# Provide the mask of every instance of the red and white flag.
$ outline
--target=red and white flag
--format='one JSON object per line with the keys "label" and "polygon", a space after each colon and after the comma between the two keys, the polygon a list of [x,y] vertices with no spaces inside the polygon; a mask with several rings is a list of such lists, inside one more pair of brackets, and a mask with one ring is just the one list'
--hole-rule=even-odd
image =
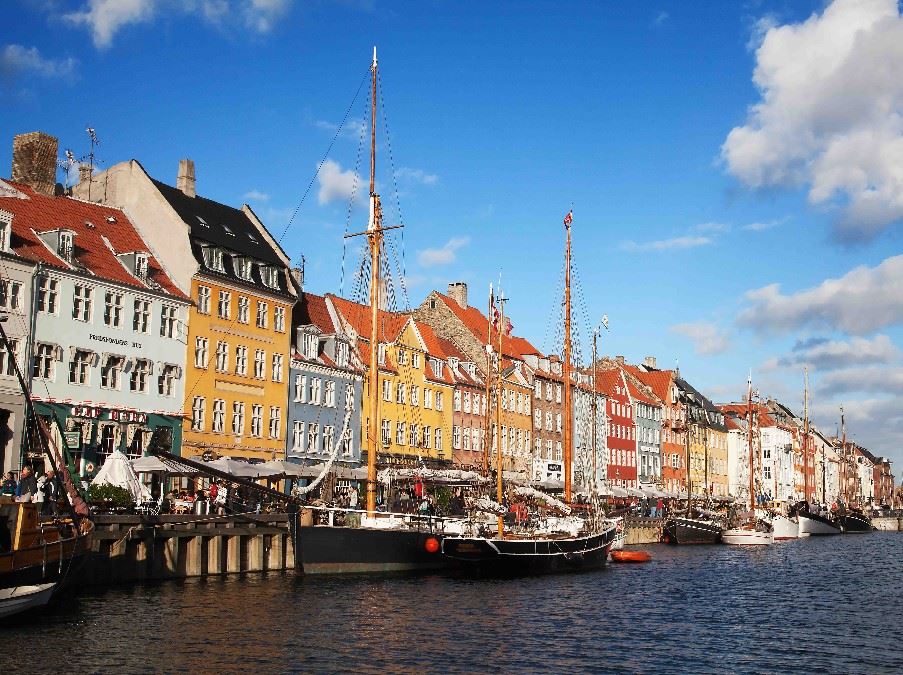
{"label": "red and white flag", "polygon": [[566,227],[568,227],[572,222],[572,211],[569,211],[567,215],[565,217],[563,222]]}

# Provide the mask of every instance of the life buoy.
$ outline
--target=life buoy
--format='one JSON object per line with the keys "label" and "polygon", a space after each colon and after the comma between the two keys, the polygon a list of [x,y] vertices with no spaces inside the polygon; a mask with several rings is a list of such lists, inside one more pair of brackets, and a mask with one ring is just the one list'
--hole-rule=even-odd
{"label": "life buoy", "polygon": [[434,537],[428,537],[424,543],[424,547],[427,552],[433,554],[438,552],[440,547],[439,541]]}
{"label": "life buoy", "polygon": [[85,465],[85,469],[86,473],[90,474],[94,472],[95,468],[95,466],[93,462],[87,462]]}

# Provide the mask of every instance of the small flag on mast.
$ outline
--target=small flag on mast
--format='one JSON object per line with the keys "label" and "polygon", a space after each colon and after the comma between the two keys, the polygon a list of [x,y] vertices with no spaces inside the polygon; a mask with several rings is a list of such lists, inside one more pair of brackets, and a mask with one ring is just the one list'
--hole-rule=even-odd
{"label": "small flag on mast", "polygon": [[572,210],[568,212],[568,213],[565,217],[563,222],[566,227],[570,226],[572,222]]}

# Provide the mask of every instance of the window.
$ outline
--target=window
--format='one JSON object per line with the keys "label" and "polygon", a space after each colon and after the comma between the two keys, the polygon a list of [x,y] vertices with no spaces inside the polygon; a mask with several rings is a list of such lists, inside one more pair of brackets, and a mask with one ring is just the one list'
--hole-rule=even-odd
{"label": "window", "polygon": [[[480,438],[481,430],[476,428],[472,428],[471,431],[472,440],[471,449],[472,451],[476,452],[480,451]],[[439,429],[437,429],[438,434]]]}
{"label": "window", "polygon": [[327,380],[325,383],[325,405],[331,407],[335,407],[336,403],[336,399],[335,394],[336,385],[335,381]]}
{"label": "window", "polygon": [[273,406],[270,409],[270,419],[269,432],[270,438],[278,439],[281,432],[281,411],[279,407]]}
{"label": "window", "polygon": [[335,344],[336,364],[340,367],[345,367],[348,365],[349,355],[349,348],[347,343],[339,341]]}
{"label": "window", "polygon": [[0,279],[0,309],[5,310],[18,310],[22,305],[22,285],[19,281],[4,279]]}
{"label": "window", "polygon": [[10,230],[12,215],[7,212],[3,212],[0,216],[0,251],[9,252]]}
{"label": "window", "polygon": [[90,368],[92,364],[92,353],[88,351],[77,349],[74,354],[70,362],[69,383],[79,385],[85,385],[89,384]]}
{"label": "window", "polygon": [[302,341],[302,350],[304,358],[312,359],[316,359],[318,354],[319,339],[314,333],[304,333]]}
{"label": "window", "polygon": [[392,384],[390,380],[383,380],[383,400],[387,402],[391,402],[392,398]]}
{"label": "window", "polygon": [[547,401],[552,401],[552,394],[553,386],[551,382],[546,382],[546,397]]}
{"label": "window", "polygon": [[274,307],[274,329],[279,332],[285,332],[285,307]]}
{"label": "window", "polygon": [[203,314],[210,314],[210,287],[200,286],[198,288],[197,311]]}
{"label": "window", "polygon": [[39,283],[37,303],[39,312],[46,313],[55,314],[57,310],[58,288],[58,280],[43,276]]}
{"label": "window", "polygon": [[255,349],[254,370],[254,377],[258,379],[264,379],[265,363],[266,359],[265,350]]}
{"label": "window", "polygon": [[386,346],[383,344],[378,344],[378,365],[384,365],[386,361]]}
{"label": "window", "polygon": [[409,429],[409,445],[412,447],[417,447],[419,439],[419,428],[417,424],[411,423]]}
{"label": "window", "polygon": [[420,397],[419,394],[420,391],[418,386],[412,384],[410,391],[410,404],[413,406],[418,406]]}
{"label": "window", "polygon": [[406,385],[400,381],[396,386],[396,403],[401,404],[405,404],[406,400]]}
{"label": "window", "polygon": [[306,377],[300,373],[295,375],[294,390],[294,401],[301,402],[303,397],[306,384]]}
{"label": "window", "polygon": [[15,365],[18,352],[18,340],[14,340],[10,339],[9,342],[11,349],[8,353],[4,344],[0,344],[0,374],[9,375],[11,376],[16,374]]}
{"label": "window", "polygon": [[236,374],[244,376],[247,374],[247,346],[236,346],[235,359],[235,370]]}
{"label": "window", "polygon": [[432,444],[431,426],[424,426],[422,432],[422,447],[426,448],[430,448]]}
{"label": "window", "polygon": [[232,433],[238,436],[243,435],[244,429],[245,404],[243,402],[233,401],[232,421],[231,423]]}
{"label": "window", "polygon": [[323,450],[324,454],[330,455],[332,454],[335,431],[334,425],[325,425],[323,432]]}
{"label": "window", "polygon": [[228,368],[228,343],[223,341],[217,341],[216,358],[216,370],[219,372],[227,372]]}
{"label": "window", "polygon": [[442,443],[442,429],[437,427],[434,434],[435,448],[437,452],[441,452],[443,450]]}
{"label": "window", "polygon": [[763,475],[765,480],[771,480],[772,478],[771,466],[767,465],[766,464],[763,468]]}
{"label": "window", "polygon": [[219,291],[218,310],[218,314],[219,318],[227,319],[231,318],[231,293],[227,291]]}
{"label": "window", "polygon": [[462,442],[462,449],[466,451],[470,451],[470,436],[469,429],[464,428],[463,431],[463,435],[461,440]]}
{"label": "window", "polygon": [[52,380],[54,377],[54,364],[56,357],[57,348],[52,345],[38,343],[33,360],[33,377],[43,379],[48,379]]}
{"label": "window", "polygon": [[283,355],[279,354],[273,354],[272,369],[272,382],[282,382],[283,378]]}
{"label": "window", "polygon": [[243,280],[251,280],[252,263],[247,257],[241,256],[233,256],[233,262],[236,275]]}
{"label": "window", "polygon": [[238,301],[238,312],[237,319],[239,323],[249,324],[250,303],[248,298],[244,296],[239,296]]}
{"label": "window", "polygon": [[537,430],[542,430],[542,412],[538,409],[534,409],[534,425]]}
{"label": "window", "polygon": [[221,399],[215,399],[213,405],[213,420],[212,431],[218,433],[222,433],[224,430],[225,401]]}
{"label": "window", "polygon": [[61,258],[71,263],[73,251],[73,235],[69,232],[59,232],[59,238],[58,253]]}
{"label": "window", "polygon": [[308,423],[308,437],[307,452],[312,453],[317,453],[319,450],[319,425],[315,423]]}
{"label": "window", "polygon": [[461,412],[461,391],[456,390],[453,395],[453,411],[457,412]]}
{"label": "window", "polygon": [[[262,437],[263,406],[256,404],[252,406],[251,431],[251,435],[254,437]],[[303,435],[303,423],[296,422],[295,425],[301,424],[302,432]],[[296,441],[296,447],[300,447],[301,442]]]}
{"label": "window", "polygon": [[437,391],[435,395],[435,408],[438,412],[443,410],[443,392]]}
{"label": "window", "polygon": [[124,365],[124,357],[115,355],[108,355],[106,361],[103,365],[101,371],[101,387],[104,388],[119,390],[121,383],[121,378]]}
{"label": "window", "polygon": [[258,328],[267,328],[268,320],[268,304],[262,301],[258,301],[256,319],[256,324]]}
{"label": "window", "polygon": [[264,266],[261,270],[261,275],[263,283],[270,288],[279,288],[278,279],[278,268],[274,266]]}
{"label": "window", "polygon": [[401,445],[406,445],[406,424],[403,422],[398,422],[396,425],[396,444]]}
{"label": "window", "polygon": [[220,272],[224,272],[223,259],[223,250],[210,246],[202,247],[202,255],[206,266],[211,269]]}
{"label": "window", "polygon": [[73,312],[72,317],[77,320],[85,322],[90,322],[92,313],[92,303],[93,289],[87,286],[77,284],[74,288],[73,305]]}
{"label": "window", "polygon": [[391,421],[387,419],[383,419],[381,422],[381,441],[383,446],[388,446],[391,442]]}
{"label": "window", "polygon": [[413,368],[418,369],[420,368],[421,356],[419,352],[413,352],[411,362]]}
{"label": "window", "polygon": [[321,405],[322,380],[319,378],[311,378],[310,382],[308,402],[313,405]]}
{"label": "window", "polygon": [[545,420],[546,431],[552,431],[552,427],[553,415],[551,411],[546,411]]}
{"label": "window", "polygon": [[197,431],[203,431],[205,426],[205,397],[193,397],[192,410],[192,430]]}
{"label": "window", "polygon": [[[304,421],[293,421],[293,449],[297,452],[303,452],[304,430]],[[252,424],[252,435],[255,435],[253,429],[253,421]],[[255,406],[256,408],[260,406]]]}
{"label": "window", "polygon": [[353,386],[352,384],[346,384],[345,389],[345,410],[348,411],[353,410],[354,406],[355,398]]}
{"label": "window", "polygon": [[122,324],[122,293],[108,292],[105,295],[105,304],[104,321],[105,325],[115,328],[119,328]]}
{"label": "window", "polygon": [[562,385],[560,384],[556,384],[555,398],[556,402],[557,403],[561,403],[562,397]]}
{"label": "window", "polygon": [[397,360],[399,365],[405,365],[408,363],[407,354],[406,350],[400,348],[397,353]]}
{"label": "window", "polygon": [[467,413],[471,412],[471,392],[463,392],[463,412]]}
{"label": "window", "polygon": [[150,302],[145,300],[134,299],[133,330],[141,333],[148,333],[150,325]]}
{"label": "window", "polygon": [[559,412],[556,415],[556,429],[557,433],[562,431],[562,416]]}
{"label": "window", "polygon": [[432,409],[433,395],[433,390],[426,388],[424,388],[424,409]]}
{"label": "window", "polygon": [[457,425],[453,425],[453,449],[460,449],[461,445],[461,428]]}
{"label": "window", "polygon": [[135,276],[142,280],[146,280],[148,275],[148,257],[144,254],[136,254],[135,259]]}
{"label": "window", "polygon": [[341,449],[343,457],[351,457],[352,453],[352,433],[350,428],[346,428],[343,434],[341,441]]}
{"label": "window", "polygon": [[176,308],[168,305],[164,305],[160,309],[160,337],[176,337]]}
{"label": "window", "polygon": [[134,392],[147,393],[148,377],[151,371],[152,364],[151,360],[137,359],[132,371],[130,383],[130,390]]}
{"label": "window", "polygon": [[206,368],[208,365],[208,339],[204,337],[196,337],[195,352],[195,367],[202,368]]}

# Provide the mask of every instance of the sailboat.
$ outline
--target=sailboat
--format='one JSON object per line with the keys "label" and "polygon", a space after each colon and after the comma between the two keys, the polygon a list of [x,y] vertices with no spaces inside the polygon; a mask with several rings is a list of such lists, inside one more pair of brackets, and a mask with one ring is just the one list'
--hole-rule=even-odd
{"label": "sailboat", "polygon": [[[442,538],[442,555],[467,573],[494,576],[545,574],[586,571],[602,567],[605,563],[616,534],[616,524],[612,521],[592,517],[583,518],[573,516],[569,505],[572,498],[572,422],[570,413],[572,409],[571,316],[571,235],[572,211],[564,219],[566,238],[564,324],[563,393],[563,467],[564,487],[563,502],[527,487],[517,488],[514,493],[528,498],[541,499],[564,518],[549,518],[537,526],[506,529],[503,506],[498,512],[495,530],[473,523],[470,533]],[[501,441],[500,437],[496,443],[497,506],[502,505],[504,496]],[[498,349],[497,428],[501,430],[501,378],[504,329],[500,329]],[[500,326],[505,326],[504,301],[502,297]]]}
{"label": "sailboat", "polygon": [[[791,513],[795,515],[798,521],[799,537],[814,536],[824,536],[837,535],[841,533],[840,527],[830,513],[813,510],[808,500],[805,499],[791,507]],[[827,496],[826,474],[827,468],[827,457],[823,456],[822,467],[822,495]]]}
{"label": "sailboat", "polygon": [[[841,421],[842,437],[841,441],[843,469],[843,483],[842,487],[843,501],[837,513],[835,521],[841,532],[845,534],[852,533],[866,533],[872,530],[871,520],[860,508],[851,506],[853,492],[850,488],[851,481],[849,474],[855,471],[857,464],[852,451],[849,447],[846,440],[845,423],[843,409],[841,406]],[[852,479],[855,485],[855,478]]]}
{"label": "sailboat", "polygon": [[748,515],[745,521],[737,526],[726,529],[722,532],[721,538],[723,543],[733,545],[769,545],[774,543],[774,531],[771,524],[756,516],[755,466],[753,446],[753,416],[751,376],[748,380],[747,414],[748,418],[748,450],[749,472],[749,492],[750,498]]}

